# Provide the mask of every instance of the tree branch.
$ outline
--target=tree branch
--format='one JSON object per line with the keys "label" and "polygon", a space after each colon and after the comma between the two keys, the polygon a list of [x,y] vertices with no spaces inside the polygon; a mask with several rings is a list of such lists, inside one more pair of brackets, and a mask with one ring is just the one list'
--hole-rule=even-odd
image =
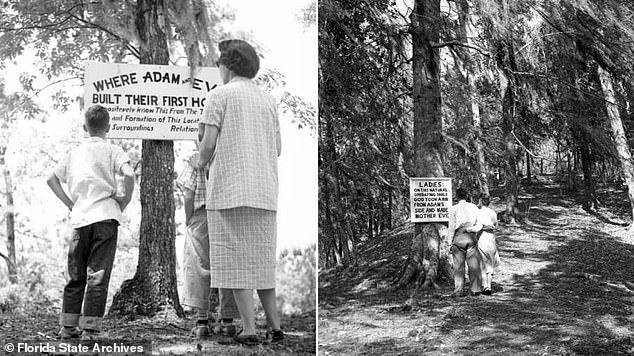
{"label": "tree branch", "polygon": [[486,57],[490,57],[490,54],[485,52],[483,49],[463,43],[459,41],[449,41],[445,42],[437,43],[432,43],[431,46],[433,48],[439,48],[451,46],[456,46],[463,47],[475,50],[481,54]]}
{"label": "tree branch", "polygon": [[33,30],[42,29],[46,29],[63,25],[69,21],[69,20],[73,17],[69,15],[69,16],[65,18],[59,22],[45,24],[16,27],[0,27],[0,31],[6,31],[4,32],[15,31]]}
{"label": "tree branch", "polygon": [[74,19],[91,27],[99,30],[109,35],[122,42],[126,47],[135,57],[140,58],[140,53],[138,49],[130,44],[128,40],[118,35],[106,28],[98,24],[88,21],[77,16],[72,14],[70,14]]}
{"label": "tree branch", "polygon": [[530,155],[535,158],[539,158],[537,159],[553,162],[557,161],[544,157],[539,156],[530,151],[519,139],[515,134],[514,131],[511,131],[512,134],[515,139],[522,148]]}
{"label": "tree branch", "polygon": [[45,240],[47,239],[43,236],[37,235],[29,231],[24,231],[17,229],[15,230],[18,234],[32,238],[43,240]]}
{"label": "tree branch", "polygon": [[547,79],[555,80],[559,83],[569,87],[579,92],[612,105],[623,108],[625,106],[613,102],[606,99],[601,95],[595,94],[579,88],[572,84],[568,83],[564,80],[558,77],[550,76],[544,74],[525,72],[514,71],[508,68],[506,68],[509,72],[515,75],[522,76],[528,76],[539,77]]}
{"label": "tree branch", "polygon": [[29,100],[39,95],[41,92],[50,87],[60,83],[76,79],[82,79],[82,77],[76,76],[72,77],[70,77],[51,82],[35,91],[32,96],[27,97],[24,101]]}
{"label": "tree branch", "polygon": [[11,261],[9,257],[0,252],[0,257],[4,258],[8,265],[10,266],[11,270],[16,270],[16,268],[15,264]]}

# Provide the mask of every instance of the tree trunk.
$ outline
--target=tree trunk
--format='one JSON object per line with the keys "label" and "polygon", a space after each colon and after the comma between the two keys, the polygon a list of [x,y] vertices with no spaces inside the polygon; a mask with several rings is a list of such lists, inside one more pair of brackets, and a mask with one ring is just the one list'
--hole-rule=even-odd
{"label": "tree trunk", "polygon": [[[110,310],[110,314],[127,315],[153,315],[171,304],[178,317],[184,317],[184,313],[179,301],[176,278],[175,227],[174,218],[175,210],[173,186],[174,172],[174,154],[172,141],[142,140],[142,169],[140,187],[141,212],[142,216],[140,230],[139,257],[137,269],[134,278],[123,283],[120,290],[115,296]],[[158,64],[167,65],[169,61],[169,53],[167,47],[165,9],[163,0],[139,0],[137,3],[135,25],[139,36],[141,64]]]}
{"label": "tree trunk", "polygon": [[[441,104],[440,87],[440,63],[439,48],[432,48],[432,43],[437,43],[439,39],[440,9],[440,0],[416,0],[411,16],[411,30],[413,46],[413,92],[414,114],[414,139],[415,173],[417,177],[443,177],[443,153]],[[437,284],[439,268],[449,256],[440,256],[441,239],[447,236],[442,234],[444,225],[436,223],[416,223],[406,270],[397,287],[406,285],[416,276],[416,287],[409,300],[414,302],[416,293],[419,289],[438,288]]]}
{"label": "tree trunk", "polygon": [[[475,133],[473,141],[475,150],[477,182],[479,190],[481,195],[490,195],[488,181],[488,170],[484,153],[482,138],[483,133],[482,128],[479,101],[478,103],[479,96],[476,84],[476,78],[483,69],[479,67],[474,59],[478,54],[475,50],[469,49],[465,49],[465,76],[467,81],[470,99],[470,111],[472,119],[472,123]],[[469,46],[478,47],[474,39],[480,36],[475,24],[479,21],[474,11],[471,11],[468,0],[461,0],[459,4],[461,11],[460,18],[460,37],[466,38],[466,42]]]}
{"label": "tree trunk", "polygon": [[[339,266],[343,265],[343,260],[338,247],[338,243],[335,228],[335,224],[333,220],[331,206],[333,206],[331,189],[330,188],[331,180],[335,180],[330,175],[329,169],[325,169],[322,181],[323,187],[323,191],[320,191],[320,204],[323,204],[324,218],[324,224],[320,223],[320,226],[323,230],[323,237],[319,241],[326,241],[327,250],[334,256],[330,260],[334,262],[335,265]],[[324,127],[320,127],[320,135],[323,131],[324,135],[322,142],[325,147],[329,147],[328,136],[324,133],[328,131]],[[319,155],[327,155],[328,149],[319,149]],[[322,161],[326,161],[325,157]],[[328,267],[332,267],[332,265],[328,265]]]}
{"label": "tree trunk", "polygon": [[568,161],[568,190],[572,192],[576,191],[577,187],[575,181],[575,176],[574,172],[572,168],[573,163],[573,159],[572,155],[569,151],[567,154],[566,152],[566,158]]}
{"label": "tree trunk", "polygon": [[527,185],[530,185],[532,182],[531,163],[531,157],[529,153],[527,151],[525,155],[526,157],[526,161],[527,179]]}
{"label": "tree trunk", "polygon": [[611,74],[599,64],[598,69],[599,77],[606,105],[609,123],[612,131],[612,135],[627,188],[628,188],[628,195],[631,206],[632,215],[634,218],[634,166],[631,155],[629,146],[620,115],[613,86],[613,80]]}
{"label": "tree trunk", "polygon": [[496,50],[496,62],[499,70],[500,86],[500,90],[502,105],[502,128],[504,140],[505,151],[504,155],[505,159],[505,185],[506,207],[505,215],[506,221],[510,224],[516,224],[519,217],[519,212],[517,207],[518,201],[517,169],[516,154],[516,147],[515,138],[513,133],[514,127],[516,108],[516,101],[514,93],[515,79],[512,71],[517,71],[512,44],[503,39],[498,39],[494,47]]}
{"label": "tree trunk", "polygon": [[6,147],[2,147],[0,154],[0,167],[2,167],[2,172],[4,180],[5,189],[4,194],[6,198],[5,220],[7,237],[7,256],[3,256],[7,264],[9,281],[12,285],[18,283],[18,277],[16,261],[15,236],[15,220],[13,196],[13,186],[10,172],[5,160]]}
{"label": "tree trunk", "polygon": [[392,217],[393,193],[391,189],[389,190],[388,191],[388,198],[387,217],[387,226],[388,230],[391,230],[392,228]]}
{"label": "tree trunk", "polygon": [[556,175],[558,179],[560,174],[561,160],[561,154],[559,150],[559,143],[558,141],[556,145],[557,149],[557,156],[555,159],[555,177]]}
{"label": "tree trunk", "polygon": [[374,212],[373,208],[374,204],[371,198],[368,202],[368,224],[367,231],[368,239],[372,239],[374,236],[374,224],[373,222],[375,213]]}
{"label": "tree trunk", "polygon": [[579,135],[579,143],[578,141],[580,152],[582,169],[584,178],[584,199],[583,208],[586,210],[596,209],[598,204],[596,192],[592,175],[592,164],[590,157],[588,143],[586,138],[587,134],[583,133],[584,134]]}
{"label": "tree trunk", "polygon": [[331,234],[333,240],[338,248],[335,248],[337,261],[338,265],[347,266],[351,260],[351,255],[348,246],[348,236],[346,232],[344,217],[345,208],[342,205],[342,200],[341,188],[342,184],[338,166],[337,165],[337,154],[335,142],[335,137],[331,123],[331,118],[323,118],[323,124],[319,131],[323,131],[323,140],[322,144],[324,148],[323,153],[324,170],[326,177],[325,184],[328,190],[327,198],[328,202],[326,208],[329,219],[330,226],[328,228]]}

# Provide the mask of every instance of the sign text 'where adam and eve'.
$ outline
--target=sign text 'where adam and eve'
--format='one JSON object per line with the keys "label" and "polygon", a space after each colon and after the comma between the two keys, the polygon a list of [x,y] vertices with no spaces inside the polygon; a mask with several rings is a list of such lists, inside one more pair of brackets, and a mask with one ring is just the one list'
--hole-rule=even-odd
{"label": "sign text 'where adam and eve'", "polygon": [[192,79],[188,67],[87,62],[86,66],[84,99],[87,106],[98,104],[107,108],[111,118],[111,127],[108,138],[139,138],[143,139],[192,140],[197,139],[198,123],[202,115],[207,93],[222,84],[217,68],[199,67]]}

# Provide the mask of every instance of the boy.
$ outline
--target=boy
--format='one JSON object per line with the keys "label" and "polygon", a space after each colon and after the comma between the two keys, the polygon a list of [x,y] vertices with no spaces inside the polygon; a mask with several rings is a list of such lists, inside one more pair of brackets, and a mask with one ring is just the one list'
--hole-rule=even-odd
{"label": "boy", "polygon": [[[177,180],[177,184],[181,189],[184,195],[184,204],[186,219],[186,232],[184,252],[184,287],[182,304],[197,309],[197,321],[192,333],[200,339],[210,335],[208,311],[213,310],[219,304],[219,316],[221,320],[220,331],[223,335],[233,337],[235,333],[234,318],[240,318],[231,290],[219,290],[215,288],[210,291],[210,280],[209,239],[206,208],[206,175],[204,171],[195,168],[195,164],[198,160],[198,153],[194,153],[185,163],[183,170]],[[212,300],[210,304],[210,295]]]}
{"label": "boy", "polygon": [[[54,193],[70,209],[70,222],[74,230],[68,253],[68,268],[69,280],[64,289],[62,309],[60,320],[61,328],[59,335],[61,339],[80,338],[87,340],[102,338],[101,327],[108,291],[108,286],[116,249],[118,227],[122,212],[131,200],[134,183],[134,173],[129,163],[129,158],[121,148],[106,142],[105,138],[110,127],[107,109],[98,104],[86,109],[83,127],[90,137],[83,143],[70,151],[66,158],[60,162],[46,182]],[[116,173],[123,174],[125,191],[123,196],[117,196]],[[62,182],[67,184],[68,196],[62,187]]]}

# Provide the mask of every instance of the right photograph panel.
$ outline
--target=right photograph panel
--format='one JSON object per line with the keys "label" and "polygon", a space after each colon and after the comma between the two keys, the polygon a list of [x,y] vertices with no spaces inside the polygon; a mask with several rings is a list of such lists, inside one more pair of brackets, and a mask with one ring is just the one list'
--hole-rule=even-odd
{"label": "right photograph panel", "polygon": [[634,83],[634,4],[620,1],[479,0],[318,1],[319,54],[319,202],[318,355],[384,355],[388,354],[463,355],[622,355],[634,353],[634,224],[634,165],[632,157]]}

